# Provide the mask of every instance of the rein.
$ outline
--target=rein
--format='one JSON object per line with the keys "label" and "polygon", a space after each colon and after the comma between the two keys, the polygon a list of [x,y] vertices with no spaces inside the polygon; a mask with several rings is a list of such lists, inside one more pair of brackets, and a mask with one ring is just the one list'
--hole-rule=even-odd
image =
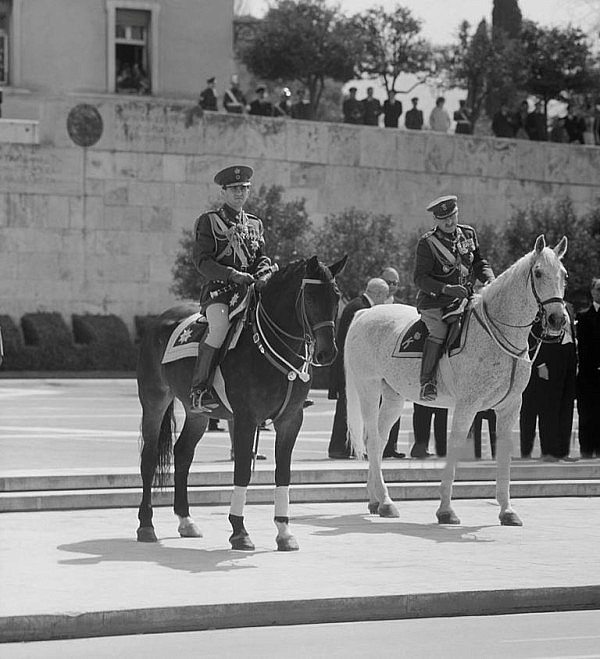
{"label": "rein", "polygon": [[[542,328],[547,322],[547,315],[544,306],[553,303],[561,303],[564,308],[565,303],[562,297],[555,296],[542,301],[535,287],[533,275],[533,265],[529,271],[527,278],[530,282],[533,295],[538,307],[538,311],[535,317],[531,322],[524,325],[517,325],[506,323],[494,318],[489,314],[485,300],[482,299],[481,306],[481,314],[478,313],[476,307],[473,307],[473,312],[476,318],[489,335],[503,352],[516,359],[522,359],[529,362],[529,345],[522,349],[515,345],[508,339],[503,334],[498,325],[511,328],[518,329],[531,328],[530,333],[538,343],[533,360],[537,354],[542,340],[533,333],[533,326],[538,322],[542,324]],[[557,340],[561,339],[561,335],[557,335]]]}

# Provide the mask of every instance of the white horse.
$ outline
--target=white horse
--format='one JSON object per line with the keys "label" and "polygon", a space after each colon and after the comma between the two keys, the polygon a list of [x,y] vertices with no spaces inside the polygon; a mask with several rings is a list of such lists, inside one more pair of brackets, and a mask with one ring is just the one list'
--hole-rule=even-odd
{"label": "white horse", "polygon": [[568,248],[565,236],[554,249],[546,247],[544,236],[538,236],[533,251],[520,259],[476,296],[462,351],[450,357],[446,354],[441,358],[438,374],[438,398],[430,404],[419,400],[420,359],[399,356],[396,347],[405,330],[419,317],[416,308],[401,304],[380,305],[358,313],[350,327],[345,344],[345,362],[349,437],[357,456],[367,452],[369,463],[368,483],[369,511],[384,517],[398,517],[398,510],[390,498],[381,469],[383,448],[391,427],[401,414],[405,399],[437,407],[454,408],[446,462],[441,481],[441,499],[436,519],[442,524],[460,524],[451,504],[452,489],[457,461],[476,413],[493,407],[497,415],[497,464],[496,497],[500,507],[499,517],[502,525],[522,526],[522,522],[511,506],[509,491],[511,447],[511,432],[518,418],[522,393],[530,378],[531,362],[528,352],[528,336],[534,320],[540,317],[546,334],[559,335],[567,320],[563,297],[567,273],[560,261]]}

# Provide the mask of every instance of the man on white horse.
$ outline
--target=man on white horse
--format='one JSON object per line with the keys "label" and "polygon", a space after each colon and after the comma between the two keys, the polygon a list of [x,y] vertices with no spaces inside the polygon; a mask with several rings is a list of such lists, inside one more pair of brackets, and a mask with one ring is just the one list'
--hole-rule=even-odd
{"label": "man on white horse", "polygon": [[492,268],[480,253],[476,232],[471,226],[458,224],[458,212],[457,195],[446,195],[437,198],[428,205],[426,210],[432,212],[437,225],[420,238],[417,245],[414,275],[414,281],[419,290],[417,296],[417,308],[429,333],[424,345],[420,378],[420,400],[433,401],[437,396],[436,371],[448,330],[444,317],[456,310],[455,304],[471,296],[473,283],[476,278],[485,285],[495,279]]}

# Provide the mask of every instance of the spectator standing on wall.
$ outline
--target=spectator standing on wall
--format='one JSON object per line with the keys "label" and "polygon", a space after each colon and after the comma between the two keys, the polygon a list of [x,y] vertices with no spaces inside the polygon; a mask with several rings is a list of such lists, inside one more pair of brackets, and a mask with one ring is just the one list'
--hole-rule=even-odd
{"label": "spectator standing on wall", "polygon": [[516,132],[515,137],[519,139],[529,139],[529,137],[526,128],[527,123],[527,119],[529,112],[528,102],[525,98],[520,104],[519,107],[514,116],[515,126]]}
{"label": "spectator standing on wall", "polygon": [[247,103],[246,98],[240,88],[238,75],[234,74],[231,78],[231,87],[225,91],[223,102],[224,108],[227,112],[241,114],[245,112]]}
{"label": "spectator standing on wall", "polygon": [[530,140],[535,141],[547,141],[547,131],[546,118],[542,108],[542,101],[537,101],[533,112],[529,113],[526,122],[526,130]]}
{"label": "spectator standing on wall", "polygon": [[576,330],[578,342],[577,346],[578,350],[577,403],[579,418],[579,441],[581,457],[587,459],[600,457],[600,417],[598,411],[598,404],[600,400],[600,276],[592,279],[590,290],[592,299],[592,303],[588,310],[578,314]]}
{"label": "spectator standing on wall", "polygon": [[292,108],[291,96],[291,92],[288,87],[284,87],[280,94],[280,101],[275,107],[275,116],[290,117]]}
{"label": "spectator standing on wall", "polygon": [[600,146],[600,103],[596,103],[593,116],[593,123],[592,127],[594,142],[595,145]]}
{"label": "spectator standing on wall", "polygon": [[466,100],[459,100],[459,109],[454,112],[454,119],[456,123],[456,128],[455,130],[456,134],[467,134],[469,135],[473,133],[472,114],[466,104]]}
{"label": "spectator standing on wall", "polygon": [[492,131],[496,137],[507,138],[511,138],[515,136],[516,128],[513,118],[510,112],[506,101],[502,101],[500,108],[494,115],[492,122]]}
{"label": "spectator standing on wall", "polygon": [[202,110],[211,111],[217,111],[218,108],[217,103],[217,94],[215,88],[216,80],[214,76],[206,80],[207,86],[201,93],[199,99],[199,104]]}
{"label": "spectator standing on wall", "polygon": [[561,143],[569,143],[569,136],[565,128],[565,118],[556,116],[552,122],[552,127],[549,134],[549,141]]}
{"label": "spectator standing on wall", "polygon": [[268,99],[267,91],[265,86],[261,85],[256,88],[256,98],[251,102],[249,110],[249,115],[273,117],[274,112],[273,106]]}
{"label": "spectator standing on wall", "polygon": [[338,352],[330,372],[329,399],[337,399],[332,431],[328,448],[328,456],[332,459],[347,459],[353,456],[347,440],[346,386],[344,368],[344,350],[346,338],[350,325],[356,313],[362,309],[366,309],[379,304],[384,304],[389,296],[389,287],[382,278],[372,278],[367,284],[365,292],[350,301],[344,308],[340,317],[336,333],[336,341],[338,348]]}
{"label": "spectator standing on wall", "polygon": [[434,131],[447,133],[450,127],[451,123],[450,117],[447,111],[444,107],[445,101],[445,97],[438,97],[435,106],[430,114],[429,120],[430,128]]}
{"label": "spectator standing on wall", "polygon": [[357,88],[355,87],[350,87],[348,91],[349,95],[343,102],[342,109],[343,113],[344,123],[357,124],[363,124],[363,109],[360,101],[356,98]]}
{"label": "spectator standing on wall", "polygon": [[423,126],[424,122],[423,112],[419,109],[417,107],[419,101],[418,97],[411,98],[412,108],[408,110],[405,116],[405,128],[413,130],[421,130]]}
{"label": "spectator standing on wall", "polygon": [[373,96],[374,91],[373,87],[367,87],[367,96],[363,99],[361,101],[363,112],[363,122],[365,125],[378,126],[379,122],[379,116],[383,112],[381,104],[379,100]]}
{"label": "spectator standing on wall", "polygon": [[313,110],[311,102],[306,96],[306,90],[303,88],[299,88],[296,93],[296,101],[292,104],[291,113],[292,118],[302,120],[313,120]]}
{"label": "spectator standing on wall", "polygon": [[584,145],[585,120],[570,103],[567,107],[567,114],[564,120],[564,126],[569,138],[569,142],[572,143],[577,142]]}
{"label": "spectator standing on wall", "polygon": [[384,124],[385,127],[391,127],[398,128],[399,120],[403,110],[401,102],[396,99],[396,91],[392,89],[389,93],[388,98],[383,104]]}

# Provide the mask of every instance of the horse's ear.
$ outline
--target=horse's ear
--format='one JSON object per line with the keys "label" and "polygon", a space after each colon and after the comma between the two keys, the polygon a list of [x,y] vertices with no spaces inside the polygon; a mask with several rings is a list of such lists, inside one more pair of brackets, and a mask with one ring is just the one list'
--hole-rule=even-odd
{"label": "horse's ear", "polygon": [[306,272],[316,271],[318,269],[319,265],[318,256],[314,256],[312,257],[306,261]]}
{"label": "horse's ear", "polygon": [[563,236],[563,237],[556,247],[554,249],[555,254],[556,254],[559,259],[562,259],[567,249],[567,245],[568,241],[566,236]]}
{"label": "horse's ear", "polygon": [[332,265],[328,267],[331,273],[334,278],[343,271],[348,259],[348,255],[346,255],[341,259]]}
{"label": "horse's ear", "polygon": [[542,252],[542,251],[546,246],[545,238],[543,234],[537,237],[534,248],[535,250],[538,254]]}

